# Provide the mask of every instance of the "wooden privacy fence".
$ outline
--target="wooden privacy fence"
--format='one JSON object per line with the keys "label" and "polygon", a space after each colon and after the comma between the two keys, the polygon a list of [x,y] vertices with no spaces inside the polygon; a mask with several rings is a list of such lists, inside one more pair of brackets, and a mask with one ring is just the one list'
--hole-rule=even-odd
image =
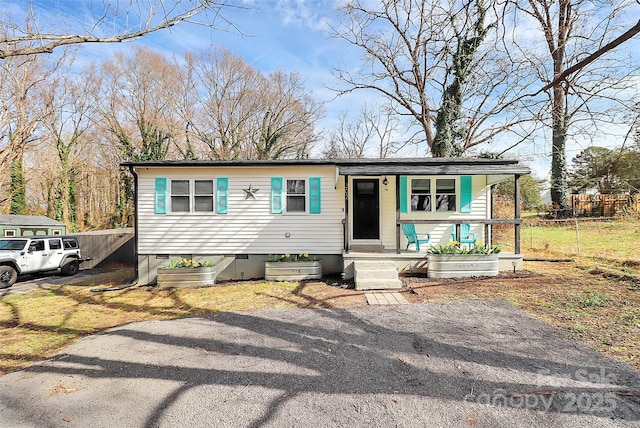
{"label": "wooden privacy fence", "polygon": [[633,195],[623,194],[596,194],[592,195],[582,194],[574,194],[569,196],[573,212],[573,216],[599,216],[612,217],[627,210],[631,210],[636,212],[640,212],[640,194]]}

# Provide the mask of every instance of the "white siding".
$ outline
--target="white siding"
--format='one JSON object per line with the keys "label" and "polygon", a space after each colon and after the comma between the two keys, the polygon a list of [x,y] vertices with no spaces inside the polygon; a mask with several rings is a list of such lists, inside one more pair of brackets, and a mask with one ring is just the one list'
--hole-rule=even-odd
{"label": "white siding", "polygon": [[382,244],[385,249],[395,249],[396,245],[396,181],[395,176],[387,176],[388,184],[386,187],[381,182],[381,203],[380,203],[382,214],[382,229],[381,234]]}
{"label": "white siding", "polygon": [[[138,253],[143,254],[260,254],[286,253],[341,254],[343,246],[343,189],[335,184],[335,168],[330,166],[282,166],[278,167],[228,167],[210,168],[160,167],[138,168]],[[155,177],[167,178],[167,198],[170,197],[169,182],[173,179],[212,179],[228,177],[228,214],[222,214],[162,214],[155,214]],[[311,177],[321,177],[321,214],[271,214],[271,177],[287,179],[307,179]],[[244,190],[250,186],[259,190],[255,193],[256,199],[246,199]],[[307,213],[309,190],[307,186]]]}
{"label": "white siding", "polygon": [[[489,200],[489,192],[486,185],[486,177],[475,175],[472,180],[472,205],[471,212],[464,213],[459,212],[460,206],[460,182],[459,177],[455,177],[456,181],[457,200],[456,205],[458,211],[454,212],[413,212],[401,213],[401,220],[411,220],[442,219],[442,224],[415,224],[419,237],[429,233],[431,237],[431,245],[445,245],[449,243],[451,239],[451,228],[452,224],[450,221],[458,218],[471,219],[475,218],[480,219],[489,218],[490,213]],[[484,240],[484,225],[479,223],[475,224],[471,223],[471,232],[476,233],[479,240]],[[401,249],[406,248],[407,241],[405,236],[401,233]],[[451,176],[424,176],[424,178],[454,178]],[[391,225],[395,226],[395,216],[393,221],[384,223],[387,228]],[[393,231],[393,243],[392,247],[395,247],[395,231]],[[412,176],[408,178],[423,178],[423,177]],[[390,232],[385,232],[385,236]]]}
{"label": "white siding", "polygon": [[[451,220],[458,218],[469,219],[473,218],[484,219],[490,216],[488,198],[489,193],[487,189],[485,176],[473,176],[472,183],[472,208],[470,213],[452,212],[415,212],[401,213],[401,220],[427,220],[442,219],[442,224],[438,225],[433,224],[416,224],[416,228],[420,236],[430,233],[432,245],[447,244],[451,238]],[[386,176],[389,184],[385,187],[382,182],[384,176],[380,176],[381,244],[386,249],[395,249],[396,245],[396,176]],[[409,178],[428,178],[432,179],[443,178],[456,178],[456,192],[457,198],[456,207],[460,210],[460,178],[455,176],[409,176]],[[484,240],[484,225],[471,223],[472,230],[479,238]],[[407,244],[406,237],[401,233],[401,249],[405,249]],[[365,178],[356,176],[349,179]],[[349,189],[353,189],[352,182]],[[353,230],[352,224],[349,229]],[[352,215],[349,220],[352,221]]]}

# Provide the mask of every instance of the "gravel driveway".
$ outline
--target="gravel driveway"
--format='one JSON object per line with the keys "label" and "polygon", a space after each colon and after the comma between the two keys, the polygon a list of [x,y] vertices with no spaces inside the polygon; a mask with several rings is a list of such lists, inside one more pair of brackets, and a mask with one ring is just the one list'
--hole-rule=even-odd
{"label": "gravel driveway", "polygon": [[529,318],[524,312],[502,301],[466,301],[462,302],[319,310],[266,310],[248,313],[223,313],[172,321],[153,321],[126,325],[86,338],[50,360],[0,378],[0,427],[305,427],[640,427],[640,373],[566,338],[561,331]]}
{"label": "gravel driveway", "polygon": [[118,269],[90,269],[86,270],[80,270],[76,276],[65,276],[58,273],[46,273],[22,275],[18,277],[18,281],[10,288],[0,289],[0,297],[19,294],[24,294],[34,290],[47,288],[52,285],[72,284],[83,281],[87,278],[96,275],[117,270]]}

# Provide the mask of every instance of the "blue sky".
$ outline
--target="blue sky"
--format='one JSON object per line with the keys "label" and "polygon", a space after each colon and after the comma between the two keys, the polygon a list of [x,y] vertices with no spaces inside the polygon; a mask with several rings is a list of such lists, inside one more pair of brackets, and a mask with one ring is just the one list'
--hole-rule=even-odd
{"label": "blue sky", "polygon": [[[347,53],[351,46],[330,36],[329,22],[335,19],[337,0],[238,0],[242,7],[224,9],[223,14],[226,19],[238,28],[233,28],[219,19],[217,29],[182,23],[169,29],[150,34],[131,42],[110,44],[88,44],[76,47],[76,66],[80,67],[93,61],[99,61],[114,52],[125,51],[135,44],[141,44],[167,54],[180,56],[187,52],[201,51],[213,46],[222,46],[266,74],[277,71],[298,72],[306,82],[306,86],[318,101],[326,102],[326,116],[318,128],[330,129],[334,127],[341,112],[346,109],[354,109],[363,99],[374,100],[378,97],[374,94],[356,94],[335,100],[335,93],[326,87],[335,87],[337,83],[331,73],[332,68],[346,61],[357,60],[358,52]],[[67,16],[73,16],[69,5],[75,3],[87,8],[83,0],[33,0],[34,6],[45,19],[56,19],[56,10],[63,10]]]}
{"label": "blue sky", "polygon": [[[213,45],[224,47],[265,73],[281,70],[298,72],[305,78],[307,87],[312,91],[317,100],[327,103],[327,114],[320,127],[328,130],[335,128],[339,114],[346,110],[357,111],[362,103],[374,104],[379,98],[375,93],[360,92],[336,99],[334,92],[328,90],[327,86],[335,87],[338,83],[331,73],[331,69],[346,63],[357,64],[359,52],[341,40],[330,37],[330,23],[335,22],[336,7],[340,0],[237,0],[242,2],[243,8],[226,8],[224,17],[237,26],[237,30],[228,27],[223,21],[219,21],[221,30],[214,30],[199,26],[184,24],[146,36],[135,41],[123,44],[111,44],[87,45],[77,48],[78,63],[100,60],[113,52],[127,49],[134,44],[143,44],[151,48],[171,54],[181,55],[189,51],[203,50]],[[83,0],[33,0],[33,5],[44,20],[58,23],[60,10],[67,16],[69,25],[79,25],[82,21],[76,19],[90,2]],[[523,159],[532,166],[539,177],[546,177],[550,166],[548,137],[544,142],[523,146],[507,156]],[[581,141],[576,140],[570,146],[567,154],[570,159],[592,142],[587,140]],[[26,0],[10,1],[5,5],[18,11],[27,4]],[[621,48],[619,54],[623,55],[637,49],[639,43],[635,41]],[[618,138],[610,138],[598,145],[610,147],[620,144]],[[409,157],[425,155],[422,149],[419,153],[412,152],[404,154]],[[630,23],[635,23],[640,13],[628,17]],[[124,4],[129,2],[120,0]]]}

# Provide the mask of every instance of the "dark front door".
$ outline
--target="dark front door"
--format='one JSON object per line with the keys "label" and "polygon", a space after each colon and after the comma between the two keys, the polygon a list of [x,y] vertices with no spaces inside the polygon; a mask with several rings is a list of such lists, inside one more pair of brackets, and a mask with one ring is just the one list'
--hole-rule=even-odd
{"label": "dark front door", "polygon": [[380,239],[379,222],[379,181],[376,179],[354,179],[353,184],[354,190],[353,195],[353,239]]}

